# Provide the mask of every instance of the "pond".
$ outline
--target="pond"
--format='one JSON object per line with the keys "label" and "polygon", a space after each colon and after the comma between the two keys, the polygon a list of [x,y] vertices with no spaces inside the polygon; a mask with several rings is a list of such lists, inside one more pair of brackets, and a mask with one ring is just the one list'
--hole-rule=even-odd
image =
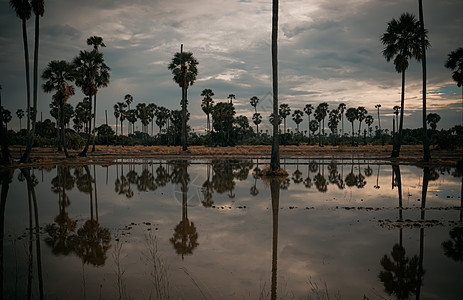
{"label": "pond", "polygon": [[23,169],[1,173],[1,285],[3,299],[308,299],[462,299],[463,258],[462,187],[461,171],[450,168],[420,168],[413,166],[392,166],[379,161],[286,159],[281,162],[290,174],[285,181],[262,180],[255,174],[269,162],[250,158],[246,160],[194,160],[190,161],[122,160],[113,165],[52,166],[45,168]]}

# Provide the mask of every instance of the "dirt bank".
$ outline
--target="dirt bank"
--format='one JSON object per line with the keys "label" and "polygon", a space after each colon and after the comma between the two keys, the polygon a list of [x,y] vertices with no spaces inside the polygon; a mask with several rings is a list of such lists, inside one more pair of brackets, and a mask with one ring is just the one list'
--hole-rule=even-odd
{"label": "dirt bank", "polygon": [[[56,148],[33,148],[31,158],[33,162],[26,164],[14,163],[12,167],[19,167],[62,164],[114,164],[120,159],[213,159],[270,158],[271,146],[258,145],[254,146],[247,146],[220,147],[190,146],[188,151],[184,152],[181,147],[153,146],[97,146],[95,152],[88,152],[88,157],[77,157],[78,151],[69,150],[71,157],[67,160],[62,152],[57,152]],[[390,154],[393,146],[370,146],[372,145],[354,147],[350,146],[325,146],[325,147],[302,145],[300,146],[280,146],[280,152],[281,158],[329,159],[350,159],[354,158],[378,160],[390,163],[425,165],[422,161],[422,146],[401,146],[401,158],[391,159]],[[432,149],[432,161],[427,165],[440,166],[455,166],[463,157],[463,149],[445,151]],[[24,150],[24,146],[11,146],[12,157],[17,161]]]}

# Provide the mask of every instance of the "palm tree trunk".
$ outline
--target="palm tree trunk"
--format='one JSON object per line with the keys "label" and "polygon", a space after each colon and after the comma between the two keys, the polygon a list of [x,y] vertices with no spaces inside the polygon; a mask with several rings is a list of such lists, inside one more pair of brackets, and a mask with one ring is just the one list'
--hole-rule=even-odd
{"label": "palm tree trunk", "polygon": [[421,34],[421,40],[422,62],[422,97],[423,107],[422,111],[423,139],[423,153],[424,157],[423,158],[425,162],[430,161],[431,157],[429,146],[429,141],[427,135],[426,112],[426,79],[427,75],[426,62],[426,53],[425,36],[424,21],[422,0],[419,0],[419,14]]}
{"label": "palm tree trunk", "polygon": [[95,137],[96,121],[96,94],[95,92],[94,99],[94,105],[93,122],[93,130],[92,139],[93,139],[92,143],[93,143],[91,152],[95,152]]}
{"label": "palm tree trunk", "polygon": [[24,44],[25,63],[26,73],[26,84],[27,106],[26,112],[27,116],[27,129],[28,135],[30,132],[30,127],[31,113],[30,108],[31,104],[30,89],[30,74],[29,57],[28,46],[27,31],[26,20],[22,18],[23,45]]}
{"label": "palm tree trunk", "polygon": [[392,157],[399,157],[402,139],[403,122],[404,110],[405,87],[405,70],[403,70],[402,73],[402,85],[401,90],[402,88],[401,97],[401,104],[400,119],[400,123],[397,136],[394,142],[393,150],[391,156]]}
{"label": "palm tree trunk", "polygon": [[92,95],[90,95],[89,98],[89,114],[90,114],[88,122],[87,135],[87,141],[85,146],[82,152],[81,151],[78,155],[82,157],[86,157],[88,150],[90,142],[91,133],[92,129],[91,123],[92,119],[91,117],[92,107]]}
{"label": "palm tree trunk", "polygon": [[187,93],[187,89],[184,82],[184,84],[182,88],[182,132],[181,136],[182,148],[183,151],[187,151],[187,143],[186,116],[186,109]]}
{"label": "palm tree trunk", "polygon": [[37,106],[38,80],[38,60],[39,38],[39,21],[40,15],[36,13],[35,20],[35,36],[34,55],[34,59],[33,82],[33,106],[31,116],[32,117],[31,124],[31,129],[29,132],[27,144],[25,152],[20,161],[21,162],[28,162],[30,159],[30,155],[35,135],[36,123]]}
{"label": "palm tree trunk", "polygon": [[61,126],[61,141],[66,158],[69,158],[69,156],[66,145],[65,139],[65,135],[64,116],[64,105],[63,101],[60,101],[60,105],[59,109],[61,113],[60,112],[61,122],[60,120]]}
{"label": "palm tree trunk", "polygon": [[272,66],[273,88],[273,113],[274,117],[273,124],[273,137],[271,155],[271,160],[270,165],[272,171],[277,171],[280,167],[279,139],[278,124],[278,58],[278,51],[277,47],[278,45],[278,10],[279,0],[273,0],[272,3]]}

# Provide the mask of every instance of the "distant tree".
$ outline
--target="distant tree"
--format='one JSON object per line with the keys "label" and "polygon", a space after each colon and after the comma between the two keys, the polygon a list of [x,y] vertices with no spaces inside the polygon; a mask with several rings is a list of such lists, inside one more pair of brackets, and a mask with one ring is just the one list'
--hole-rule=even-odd
{"label": "distant tree", "polygon": [[20,130],[22,129],[22,125],[21,121],[24,116],[24,114],[25,114],[23,109],[18,109],[16,112],[16,114],[20,122]]}
{"label": "distant tree", "polygon": [[343,138],[344,134],[344,121],[343,123],[344,117],[344,113],[346,109],[346,104],[344,103],[340,103],[338,106],[339,115],[341,119],[341,135]]}
{"label": "distant tree", "polygon": [[4,123],[7,132],[8,128],[8,125],[11,120],[12,120],[12,116],[11,111],[7,110],[9,109],[2,108],[1,110],[2,114],[2,119]]}
{"label": "distant tree", "polygon": [[[392,157],[398,157],[400,153],[400,148],[402,137],[404,110],[405,88],[405,72],[409,66],[408,59],[413,58],[420,62],[422,56],[421,43],[421,31],[419,21],[416,20],[415,16],[409,13],[403,13],[398,20],[393,18],[388,24],[386,31],[382,36],[380,40],[385,47],[383,51],[383,55],[389,63],[393,59],[396,71],[402,74],[401,110],[400,123],[398,134],[393,146]],[[430,45],[425,31],[425,39],[424,41],[426,49]]]}
{"label": "distant tree", "polygon": [[[273,124],[274,119],[274,115],[272,112],[269,116],[269,120],[270,124]],[[283,119],[281,115],[278,115],[278,126],[279,126],[283,123]]]}
{"label": "distant tree", "polygon": [[162,130],[162,129],[166,124],[168,120],[169,116],[169,111],[167,108],[160,106],[159,106],[156,112],[156,123],[159,128],[159,131],[161,134]]}
{"label": "distant tree", "polygon": [[379,133],[381,138],[382,146],[384,146],[384,139],[383,139],[381,126],[380,119],[380,112],[381,104],[377,104],[376,103],[375,108],[377,108],[378,119]]}
{"label": "distant tree", "polygon": [[[59,114],[60,118],[57,118],[58,124],[60,124],[61,130],[61,143],[63,147],[65,155],[68,159],[69,156],[66,145],[65,138],[65,114],[64,107],[69,97],[75,94],[75,90],[73,85],[71,85],[71,81],[75,80],[73,66],[69,63],[63,60],[57,61],[56,60],[50,62],[42,74],[42,79],[45,81],[42,87],[45,92],[49,92],[56,91],[52,98],[55,103],[59,106]],[[67,120],[68,122],[73,116],[68,116]]]}
{"label": "distant tree", "polygon": [[114,130],[108,125],[106,124],[102,124],[96,129],[98,136],[106,137],[109,136],[114,136],[115,134]]}
{"label": "distant tree", "polygon": [[363,121],[363,119],[364,121],[368,112],[363,106],[359,106],[357,109],[357,119],[359,122],[359,126],[358,135],[360,138],[361,129],[361,125]]}
{"label": "distant tree", "polygon": [[[279,115],[283,118],[284,130],[284,134],[286,134],[286,117],[290,115],[291,111],[291,110],[288,104],[281,104],[279,110]],[[286,143],[286,137],[285,139],[285,145]]]}
{"label": "distant tree", "polygon": [[373,124],[374,120],[373,116],[370,115],[366,116],[365,121],[365,122],[369,129],[368,129],[370,133],[370,138],[371,136],[371,125]]}
{"label": "distant tree", "polygon": [[123,122],[126,118],[126,112],[127,104],[124,102],[117,102],[114,106],[114,110],[118,112],[119,122],[120,120],[121,126],[121,135],[123,135]]}
{"label": "distant tree", "polygon": [[308,122],[309,130],[308,129],[309,135],[309,141],[310,139],[310,117],[313,111],[313,105],[311,104],[306,104],[304,108],[304,112],[307,114],[308,118]]}
{"label": "distant tree", "polygon": [[296,131],[299,132],[299,124],[303,121],[303,117],[304,113],[302,110],[295,110],[293,113],[293,120],[296,124]]}
{"label": "distant tree", "polygon": [[232,126],[234,122],[235,110],[233,104],[229,102],[220,102],[215,105],[212,115],[214,129],[218,134],[220,138],[222,146],[227,146],[230,142],[230,131]]}
{"label": "distant tree", "polygon": [[204,113],[206,114],[207,118],[207,131],[210,132],[210,114],[212,113],[213,105],[214,102],[212,98],[214,95],[213,91],[210,89],[204,89],[200,95],[204,97],[201,104],[201,107]]}
{"label": "distant tree", "polygon": [[133,101],[133,96],[129,94],[126,94],[124,97],[125,102],[127,105],[129,111],[130,109],[130,105]]}
{"label": "distant tree", "polygon": [[232,104],[234,99],[236,98],[234,94],[229,94],[227,98],[229,99],[229,103],[231,103]]}
{"label": "distant tree", "polygon": [[312,133],[312,135],[315,135],[315,133],[319,128],[319,122],[316,120],[312,120],[309,124],[309,129]]}
{"label": "distant tree", "polygon": [[83,129],[85,129],[85,133],[87,130],[90,113],[90,107],[89,98],[85,97],[82,102],[80,102],[76,105],[74,117],[73,121],[74,125],[74,129],[79,132]]}
{"label": "distant tree", "polygon": [[198,70],[197,68],[198,62],[193,56],[192,52],[184,52],[181,48],[181,52],[177,52],[172,59],[171,63],[169,64],[168,69],[171,70],[173,75],[174,75],[173,79],[182,89],[182,98],[181,102],[182,110],[182,145],[183,151],[187,151],[187,122],[186,124],[187,116],[187,90],[189,86],[194,84],[196,77],[198,74]]}
{"label": "distant tree", "polygon": [[114,115],[116,120],[115,124],[116,122],[116,129],[115,134],[117,135],[118,122],[119,116],[120,118],[120,113],[118,107],[118,105],[116,104],[113,106],[114,110]]}
{"label": "distant tree", "polygon": [[334,137],[335,136],[337,135],[337,130],[340,118],[338,109],[334,109],[329,112],[328,128],[329,127]]}
{"label": "distant tree", "polygon": [[136,107],[137,115],[138,119],[140,119],[143,128],[142,132],[147,133],[148,133],[148,126],[150,121],[151,115],[151,108],[144,103],[138,103]]}
{"label": "distant tree", "polygon": [[[132,135],[134,132],[134,125],[138,118],[137,117],[137,110],[135,109],[128,109],[126,112],[126,116],[127,120],[131,125],[132,123]],[[129,134],[129,129],[128,132]]]}
{"label": "distant tree", "polygon": [[[325,133],[324,130],[324,120],[328,113],[328,103],[324,102],[322,103],[320,103],[315,110],[315,117],[320,124],[319,123],[319,146],[323,146],[323,142],[322,135],[323,137]],[[322,133],[321,135],[320,133],[321,131]]]}
{"label": "distant tree", "polygon": [[250,98],[250,104],[253,108],[254,106],[255,113],[257,113],[257,106],[260,99],[256,96],[254,96]]}
{"label": "distant tree", "polygon": [[427,115],[426,120],[428,124],[432,129],[432,130],[436,130],[437,126],[437,123],[440,121],[441,117],[436,113],[431,113]]}
{"label": "distant tree", "polygon": [[358,113],[356,108],[348,108],[346,112],[346,117],[349,122],[351,122],[352,126],[352,146],[354,146],[354,121],[358,119]]}
{"label": "distant tree", "polygon": [[253,122],[256,126],[256,135],[259,136],[259,128],[258,130],[259,125],[262,121],[262,117],[260,113],[254,113],[252,118]]}

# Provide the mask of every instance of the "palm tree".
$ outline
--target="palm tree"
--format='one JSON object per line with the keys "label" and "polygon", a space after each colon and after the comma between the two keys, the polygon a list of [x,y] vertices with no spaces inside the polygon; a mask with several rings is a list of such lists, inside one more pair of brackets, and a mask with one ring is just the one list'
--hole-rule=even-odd
{"label": "palm tree", "polygon": [[126,112],[127,104],[124,102],[117,102],[115,106],[114,107],[115,111],[119,112],[118,113],[119,119],[121,123],[121,135],[123,135],[123,121],[125,120],[126,116]]}
{"label": "palm tree", "polygon": [[262,117],[260,113],[254,113],[252,118],[253,122],[256,126],[256,135],[259,136],[259,132],[258,127],[259,125],[262,121]]}
{"label": "palm tree", "polygon": [[316,120],[312,120],[309,124],[309,129],[312,133],[313,136],[315,133],[319,128],[319,122]]}
{"label": "palm tree", "polygon": [[304,111],[307,115],[308,117],[309,133],[309,142],[310,140],[310,115],[312,114],[313,110],[313,105],[311,104],[306,104],[305,108],[304,106]]}
{"label": "palm tree", "polygon": [[[92,97],[94,97],[100,87],[106,87],[109,83],[110,74],[109,76],[110,67],[106,65],[102,54],[94,50],[90,52],[85,50],[80,52],[78,56],[74,58],[73,62],[75,71],[75,82],[76,86],[80,87],[84,95],[89,96],[90,106],[90,113],[92,110]],[[92,131],[91,125],[92,115],[89,118],[87,141],[85,147],[79,156],[86,156],[90,142],[90,139]]]}
{"label": "palm tree", "polygon": [[234,94],[229,94],[227,98],[229,99],[229,103],[232,104],[233,102],[232,101],[237,98],[235,96]]}
{"label": "palm tree", "polygon": [[352,146],[354,146],[354,121],[358,119],[358,113],[356,108],[348,108],[346,112],[346,117],[349,122],[351,122],[352,126],[352,135],[351,133],[352,139]]}
{"label": "palm tree", "polygon": [[[279,115],[283,118],[284,129],[283,133],[285,138],[286,130],[286,117],[290,115],[291,111],[291,110],[288,104],[281,104],[280,107],[279,111]],[[285,145],[286,143],[286,137],[285,139]]]}
{"label": "palm tree", "polygon": [[131,94],[126,94],[124,97],[124,99],[128,107],[128,110],[130,110],[130,105],[133,101],[133,96],[129,95]]}
{"label": "palm tree", "polygon": [[[387,30],[380,39],[382,43],[385,47],[383,51],[383,55],[389,63],[389,61],[393,60],[396,71],[402,74],[401,110],[399,133],[395,142],[391,156],[394,157],[399,157],[402,137],[404,109],[405,87],[405,72],[408,67],[408,61],[410,58],[414,58],[418,61],[420,61],[422,57],[421,40],[421,34],[422,34],[419,22],[416,20],[415,16],[409,13],[403,13],[398,20],[392,19],[388,24]],[[429,42],[427,38],[426,32],[423,32],[425,40],[423,42],[425,48],[429,47]]]}
{"label": "palm tree", "polygon": [[423,158],[425,162],[430,161],[431,157],[429,146],[429,143],[427,135],[426,118],[426,79],[427,75],[426,62],[426,48],[430,46],[426,36],[427,32],[424,27],[424,22],[423,7],[422,0],[419,0],[419,14],[420,34],[422,65],[422,99],[423,107],[422,111],[423,143]]}
{"label": "palm tree", "polygon": [[357,119],[359,122],[359,126],[358,135],[360,138],[361,130],[361,125],[363,121],[366,117],[366,114],[369,112],[363,106],[359,106],[357,109]]}
{"label": "palm tree", "polygon": [[[278,44],[278,12],[279,0],[272,0],[272,68],[273,102],[273,115],[278,117],[278,54],[277,56],[278,50],[277,46]],[[273,121],[273,136],[271,158],[270,166],[272,171],[274,172],[280,169],[279,139],[279,131],[278,118],[275,117]]]}
{"label": "palm tree", "polygon": [[296,124],[297,128],[296,129],[297,132],[299,132],[299,124],[303,121],[303,117],[304,113],[302,110],[295,110],[292,116],[293,116],[293,120]]}
{"label": "palm tree", "polygon": [[126,117],[128,121],[128,122],[132,124],[132,135],[134,132],[134,124],[137,120],[137,110],[135,109],[128,109],[126,112]]}
{"label": "palm tree", "polygon": [[333,136],[333,144],[334,144],[337,133],[337,129],[340,117],[339,115],[339,111],[338,109],[334,109],[330,111],[329,114],[328,126],[332,132]]}
{"label": "palm tree", "polygon": [[22,128],[22,124],[21,121],[24,116],[24,114],[25,114],[23,109],[18,109],[16,112],[16,114],[20,122],[20,132]]}
{"label": "palm tree", "polygon": [[383,147],[384,145],[384,139],[383,139],[381,126],[380,119],[380,112],[381,104],[377,104],[376,103],[375,108],[377,108],[378,120],[379,131],[381,139],[382,145]]}
{"label": "palm tree", "polygon": [[187,151],[187,127],[186,123],[187,117],[187,90],[189,86],[194,84],[198,71],[197,66],[198,62],[193,56],[192,52],[183,52],[183,44],[181,47],[181,52],[176,52],[168,68],[172,73],[174,75],[173,79],[182,89],[182,99],[181,103],[182,107],[182,145],[183,151]]}
{"label": "palm tree", "polygon": [[10,0],[10,4],[11,8],[15,10],[17,17],[21,19],[22,23],[22,29],[24,49],[25,58],[26,80],[26,88],[28,120],[27,125],[27,132],[31,131],[30,130],[30,115],[31,117],[30,110],[31,105],[30,102],[30,77],[29,56],[28,47],[27,30],[26,21],[30,19],[32,10],[31,6],[28,0]]}
{"label": "palm tree", "polygon": [[2,108],[1,113],[2,111],[2,121],[3,121],[5,125],[6,131],[8,131],[8,123],[11,121],[12,117],[11,113],[8,109]]}
{"label": "palm tree", "polygon": [[201,107],[203,111],[207,116],[207,129],[209,133],[210,131],[210,114],[212,113],[213,105],[214,102],[212,98],[214,95],[213,91],[210,89],[204,89],[200,95],[204,97],[202,101]]}
{"label": "palm tree", "polygon": [[344,135],[344,124],[343,126],[344,113],[346,109],[346,104],[344,103],[340,103],[338,106],[339,116],[340,114],[341,120],[341,127],[342,125],[341,132],[341,137],[345,136]]}
{"label": "palm tree", "polygon": [[[103,38],[98,36],[92,36],[87,39],[87,45],[92,46],[94,47],[93,51],[95,51],[99,54],[99,47],[106,47],[106,46],[103,41]],[[95,139],[96,121],[96,92],[93,98],[94,102],[93,104],[94,106],[93,116],[94,114],[93,122],[93,126],[94,130],[93,131],[93,139],[92,152],[96,151],[95,150]]]}
{"label": "palm tree", "polygon": [[118,109],[118,105],[116,103],[114,106],[114,115],[116,119],[116,137],[117,135],[118,119],[120,117],[120,113]]}
{"label": "palm tree", "polygon": [[370,135],[371,138],[371,125],[373,124],[374,120],[374,118],[370,115],[368,115],[367,117],[366,115],[365,122],[369,129]]}
{"label": "palm tree", "polygon": [[426,120],[430,127],[435,131],[437,127],[437,123],[440,121],[441,117],[436,113],[431,113],[427,115]]}
{"label": "palm tree", "polygon": [[256,96],[254,96],[250,98],[250,103],[253,108],[254,106],[255,113],[256,115],[257,111],[257,106],[260,99]]}
{"label": "palm tree", "polygon": [[69,153],[68,155],[65,139],[64,106],[69,98],[71,96],[75,94],[74,86],[69,83],[74,80],[73,71],[73,65],[63,60],[57,61],[55,60],[50,62],[42,74],[42,79],[46,81],[42,86],[44,92],[50,93],[48,92],[56,91],[53,97],[53,101],[59,105],[59,112],[61,129],[61,143],[63,147],[66,158],[69,158]]}
{"label": "palm tree", "polygon": [[316,118],[318,121],[323,123],[321,127],[320,125],[319,132],[322,131],[322,135],[320,135],[319,144],[321,146],[323,146],[323,141],[322,136],[326,135],[325,134],[324,127],[324,120],[328,113],[328,103],[324,102],[318,105],[315,111]]}
{"label": "palm tree", "polygon": [[453,71],[452,76],[453,80],[457,83],[457,86],[462,88],[462,107],[463,105],[463,47],[461,47],[454,51],[452,51],[449,55],[448,53],[448,58],[445,64],[445,67],[450,69]]}

